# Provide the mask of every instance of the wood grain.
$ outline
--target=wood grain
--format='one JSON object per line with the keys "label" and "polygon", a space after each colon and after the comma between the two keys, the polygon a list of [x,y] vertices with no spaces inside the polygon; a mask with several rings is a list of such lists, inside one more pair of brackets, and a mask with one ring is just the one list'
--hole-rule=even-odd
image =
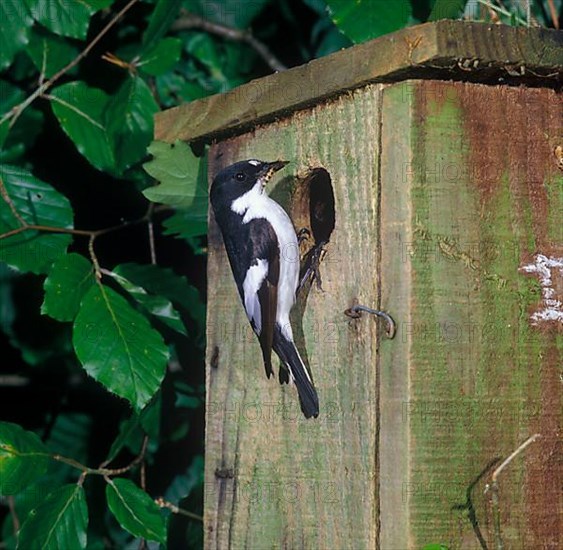
{"label": "wood grain", "polygon": [[231,91],[182,105],[158,114],[155,119],[155,138],[166,141],[183,140],[209,140],[242,131],[312,105],[373,82],[390,82],[412,78],[427,78],[557,87],[563,80],[563,32],[446,20],[411,27],[271,76],[254,80]]}
{"label": "wood grain", "polygon": [[[299,349],[309,362],[320,397],[320,418],[307,421],[301,417],[295,389],[264,378],[259,345],[244,316],[214,219],[209,225],[205,548],[420,548],[433,542],[464,549],[495,547],[491,503],[484,489],[495,465],[535,432],[542,435],[500,475],[501,529],[506,548],[561,548],[563,513],[562,416],[563,304],[563,235],[563,173],[557,151],[563,150],[563,98],[557,91],[563,68],[562,32],[445,21],[407,29],[312,63],[158,115],[156,138],[209,142],[209,178],[229,163],[246,158],[292,161],[274,183],[270,194],[288,209],[298,229],[307,222],[305,182],[309,171],[322,166],[329,172],[334,186],[336,223],[322,268],[324,292],[313,289],[297,306],[292,319]],[[367,316],[352,321],[342,312],[356,302],[390,311],[399,327],[395,340],[379,340],[376,322]]]}
{"label": "wood grain", "polygon": [[[239,301],[217,228],[212,219],[209,234],[208,348],[209,360],[207,426],[205,527],[207,548],[371,548],[375,547],[376,489],[376,374],[377,324],[368,317],[352,321],[343,312],[355,302],[377,306],[379,248],[377,244],[378,150],[377,146],[379,87],[375,85],[317,109],[297,113],[286,121],[214,145],[210,151],[210,177],[225,165],[242,158],[291,159],[271,193],[291,211],[299,208],[299,178],[313,168],[324,167],[331,175],[335,197],[336,226],[322,268],[324,293],[313,288],[293,319],[299,347],[308,360],[320,397],[320,418],[306,421],[300,412],[295,389],[264,378],[259,345],[251,331]],[[232,470],[232,478],[217,478],[216,471]],[[351,121],[356,131],[349,131]]]}
{"label": "wood grain", "polygon": [[[382,134],[382,300],[392,305],[400,320],[396,345],[381,352],[381,427],[380,434],[381,548],[419,548],[432,540],[456,548],[475,548],[480,538],[490,547],[495,547],[490,500],[483,494],[495,460],[505,458],[529,436],[540,432],[541,438],[501,476],[501,530],[506,545],[513,548],[558,548],[563,530],[563,467],[560,460],[563,394],[558,379],[563,361],[563,319],[535,323],[532,316],[544,307],[538,276],[522,270],[539,256],[563,259],[563,178],[553,151],[562,140],[563,101],[560,95],[550,90],[421,81],[393,85],[384,91]],[[553,299],[563,299],[563,267],[552,269]]]}

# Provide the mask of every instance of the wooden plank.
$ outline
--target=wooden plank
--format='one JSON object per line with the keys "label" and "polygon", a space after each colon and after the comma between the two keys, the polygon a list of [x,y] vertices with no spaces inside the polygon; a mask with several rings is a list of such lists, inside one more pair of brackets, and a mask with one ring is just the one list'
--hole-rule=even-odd
{"label": "wooden plank", "polygon": [[563,33],[549,30],[444,20],[408,28],[286,71],[250,82],[226,93],[196,101],[159,113],[156,117],[155,138],[166,141],[183,140],[210,140],[217,137],[235,133],[320,102],[373,82],[389,82],[411,78],[432,78],[437,79],[512,83],[517,85],[526,84],[556,87],[563,81]]}
{"label": "wooden plank", "polygon": [[375,548],[377,507],[376,442],[377,409],[376,378],[377,323],[368,317],[353,321],[342,313],[355,302],[378,306],[379,249],[377,244],[378,148],[380,85],[365,88],[321,107],[297,113],[286,120],[213,145],[209,152],[210,179],[222,167],[243,158],[282,159],[291,160],[270,193],[291,211],[293,220],[303,219],[302,179],[311,168],[324,167],[330,174],[334,188],[336,223],[322,268],[324,293],[313,288],[305,301],[301,299],[293,324],[299,347],[309,361],[320,399],[320,418],[305,421],[299,409],[295,389],[265,378],[259,346],[243,313],[216,224],[210,220],[208,279],[208,357],[205,485],[205,548]]}
{"label": "wooden plank", "polygon": [[408,422],[410,342],[404,329],[410,325],[411,284],[412,270],[408,257],[409,247],[413,240],[411,224],[411,199],[404,168],[412,165],[411,129],[413,118],[413,107],[410,93],[404,95],[404,91],[413,89],[397,85],[384,90],[382,101],[381,168],[381,305],[396,318],[398,330],[392,345],[381,348],[379,360],[379,404],[380,416],[378,448],[379,469],[378,474],[380,509],[378,547],[383,549],[402,548],[411,548],[409,496],[410,448],[409,426]]}
{"label": "wooden plank", "polygon": [[[561,435],[563,395],[559,378],[563,361],[563,307],[563,250],[563,176],[553,151],[562,141],[563,99],[552,90],[423,81],[395,84],[384,90],[382,132],[382,302],[398,313],[400,321],[395,348],[382,350],[380,407],[381,548],[419,548],[430,542],[441,542],[452,548],[474,548],[481,544],[495,547],[491,505],[483,491],[494,461],[506,457],[534,432],[542,436],[501,475],[501,530],[507,548],[559,548],[562,542],[563,518]],[[401,535],[396,518],[409,528]],[[553,321],[541,321],[550,307]],[[550,277],[545,271],[551,258]]]}

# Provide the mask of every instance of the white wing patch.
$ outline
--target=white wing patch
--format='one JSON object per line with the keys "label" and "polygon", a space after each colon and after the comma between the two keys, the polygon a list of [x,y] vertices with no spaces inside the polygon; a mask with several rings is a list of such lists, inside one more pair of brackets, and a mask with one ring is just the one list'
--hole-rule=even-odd
{"label": "white wing patch", "polygon": [[276,321],[280,326],[284,335],[288,340],[293,341],[293,337],[289,317],[289,313],[295,301],[295,297],[299,276],[299,246],[293,225],[289,217],[282,207],[262,192],[262,184],[259,180],[251,189],[231,203],[231,210],[242,216],[243,225],[255,219],[264,219],[269,222],[277,237],[280,256],[280,272],[277,295]]}
{"label": "white wing patch", "polygon": [[248,163],[253,165],[256,166],[260,165],[261,163],[260,161],[252,159],[253,160],[249,160]]}
{"label": "white wing patch", "polygon": [[248,270],[243,284],[244,304],[248,319],[254,324],[257,334],[261,333],[262,324],[260,303],[258,297],[258,291],[267,275],[269,266],[267,260],[263,259],[258,259],[256,264],[252,265]]}

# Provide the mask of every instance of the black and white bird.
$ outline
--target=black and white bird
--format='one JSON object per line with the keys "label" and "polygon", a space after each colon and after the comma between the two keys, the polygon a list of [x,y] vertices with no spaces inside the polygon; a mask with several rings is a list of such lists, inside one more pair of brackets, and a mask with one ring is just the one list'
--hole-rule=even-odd
{"label": "black and white bird", "polygon": [[216,220],[222,233],[225,246],[236,284],[249,321],[260,342],[267,378],[273,374],[271,356],[272,348],[282,361],[279,376],[280,383],[288,382],[290,378],[296,383],[302,412],[306,418],[317,417],[319,412],[318,396],[310,376],[294,343],[289,317],[290,311],[295,302],[300,270],[298,240],[293,224],[284,209],[264,192],[265,185],[275,173],[286,165],[286,161],[266,162],[255,160],[246,160],[230,165],[217,174],[211,186],[210,197]]}

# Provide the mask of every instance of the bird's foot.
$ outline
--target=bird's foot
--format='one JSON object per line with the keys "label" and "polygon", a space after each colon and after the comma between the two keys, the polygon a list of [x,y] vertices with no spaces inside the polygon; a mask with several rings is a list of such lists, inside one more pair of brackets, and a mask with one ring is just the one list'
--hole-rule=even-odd
{"label": "bird's foot", "polygon": [[316,282],[317,289],[323,292],[322,283],[322,279],[320,271],[320,265],[326,254],[326,250],[324,249],[325,241],[317,244],[309,251],[305,257],[304,264],[301,271],[301,277],[297,292],[299,293],[301,290],[309,280]]}

